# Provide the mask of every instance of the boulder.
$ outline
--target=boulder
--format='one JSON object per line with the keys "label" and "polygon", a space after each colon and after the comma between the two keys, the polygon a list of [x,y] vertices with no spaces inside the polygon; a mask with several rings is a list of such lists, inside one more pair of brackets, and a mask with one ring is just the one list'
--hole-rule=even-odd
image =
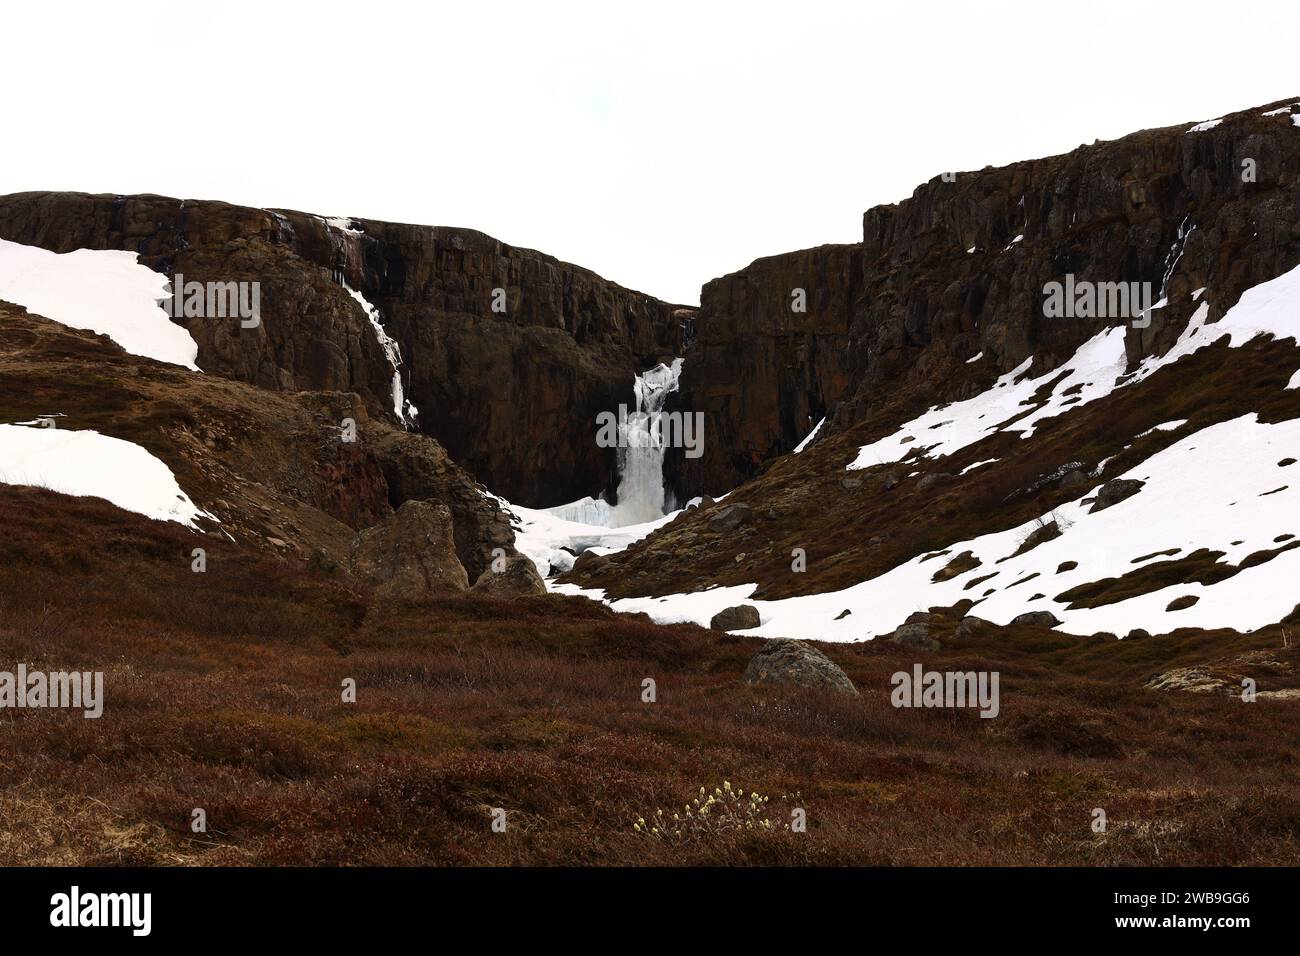
{"label": "boulder", "polygon": [[1137,640],[1151,637],[1150,633],[1144,629],[1138,628],[1130,630],[1126,636],[1125,640]]}
{"label": "boulder", "polygon": [[937,650],[940,646],[939,642],[929,636],[929,625],[922,623],[912,623],[903,625],[896,629],[888,639],[890,642],[914,649],[925,650]]}
{"label": "boulder", "polygon": [[466,590],[469,578],[456,553],[451,510],[444,504],[430,501],[409,500],[382,522],[364,530],[354,537],[349,548],[348,561],[351,573],[374,586],[379,593],[412,598]]}
{"label": "boulder", "polygon": [[858,692],[843,670],[812,645],[792,639],[775,639],[767,642],[750,661],[744,673],[744,680],[751,685],[788,685],[829,690],[855,696]]}
{"label": "boulder", "polygon": [[938,485],[951,479],[953,475],[946,473],[931,473],[922,477],[917,484],[917,490],[922,491],[926,491]]}
{"label": "boulder", "polygon": [[1144,485],[1143,481],[1135,479],[1113,479],[1104,483],[1099,489],[1089,513],[1096,513],[1112,506],[1138,493]]}
{"label": "boulder", "polygon": [[547,593],[545,584],[533,561],[524,555],[516,554],[505,559],[505,564],[501,571],[495,571],[491,566],[481,574],[471,589],[471,593],[498,598],[533,595],[543,595]]}
{"label": "boulder", "polygon": [[1074,469],[1067,473],[1061,480],[1058,487],[1064,491],[1070,491],[1084,488],[1089,485],[1089,478],[1082,470]]}
{"label": "boulder", "polygon": [[717,532],[726,532],[733,531],[752,520],[753,515],[751,507],[741,503],[737,503],[723,506],[709,516],[708,521],[710,528]]}
{"label": "boulder", "polygon": [[710,624],[710,629],[728,631],[752,628],[760,625],[761,621],[759,613],[756,608],[751,605],[739,605],[724,609],[712,617]]}
{"label": "boulder", "polygon": [[983,630],[992,626],[990,622],[974,616],[965,616],[957,625],[954,632],[954,637],[961,640],[968,639]]}
{"label": "boulder", "polygon": [[1018,626],[1038,626],[1051,628],[1063,623],[1049,611],[1031,611],[1019,615],[1012,619],[1011,624]]}

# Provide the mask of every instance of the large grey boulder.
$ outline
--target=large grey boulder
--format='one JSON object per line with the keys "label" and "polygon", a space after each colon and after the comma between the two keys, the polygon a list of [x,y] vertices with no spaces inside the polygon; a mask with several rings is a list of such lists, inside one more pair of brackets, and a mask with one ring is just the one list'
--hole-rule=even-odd
{"label": "large grey boulder", "polygon": [[857,695],[857,690],[842,669],[814,647],[804,642],[790,639],[775,639],[767,642],[751,660],[744,673],[744,678],[750,685],[787,685],[830,690],[844,694]]}
{"label": "large grey boulder", "polygon": [[378,593],[413,598],[466,590],[469,584],[467,574],[457,555],[454,538],[452,513],[446,504],[430,501],[408,500],[382,522],[364,530],[354,537],[349,548],[348,562],[351,572],[357,577],[375,586]]}
{"label": "large grey boulder", "polygon": [[758,610],[751,605],[739,605],[724,609],[712,617],[710,624],[710,629],[729,631],[756,627],[760,625],[761,619]]}
{"label": "large grey boulder", "polygon": [[533,561],[524,555],[516,554],[505,558],[503,567],[499,572],[490,566],[483,572],[470,590],[472,594],[501,598],[547,594],[546,586]]}

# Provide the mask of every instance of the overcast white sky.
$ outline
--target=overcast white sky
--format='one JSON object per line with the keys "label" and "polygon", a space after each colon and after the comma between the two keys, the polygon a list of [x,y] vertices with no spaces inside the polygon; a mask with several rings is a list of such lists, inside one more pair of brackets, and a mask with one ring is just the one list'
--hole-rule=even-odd
{"label": "overcast white sky", "polygon": [[728,3],[406,2],[40,2],[2,7],[0,193],[39,189],[162,194],[351,216],[469,227],[582,264],[617,282],[669,300],[695,304],[701,283],[761,256],[828,242],[857,241],[864,208],[900,199],[934,174],[1048,155],[1139,129],[1207,118],[1300,93],[1300,2],[1093,0]]}

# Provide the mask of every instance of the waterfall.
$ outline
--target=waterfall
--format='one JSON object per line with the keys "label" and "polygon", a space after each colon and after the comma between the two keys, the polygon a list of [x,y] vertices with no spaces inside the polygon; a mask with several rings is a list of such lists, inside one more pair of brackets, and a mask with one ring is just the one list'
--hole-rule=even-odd
{"label": "waterfall", "polygon": [[614,527],[648,522],[662,517],[665,512],[665,489],[663,475],[665,448],[660,416],[669,394],[677,390],[683,359],[675,358],[671,365],[661,364],[637,376],[633,382],[637,408],[626,415],[626,423],[619,427],[619,482],[617,490],[618,503],[613,510],[611,523]]}

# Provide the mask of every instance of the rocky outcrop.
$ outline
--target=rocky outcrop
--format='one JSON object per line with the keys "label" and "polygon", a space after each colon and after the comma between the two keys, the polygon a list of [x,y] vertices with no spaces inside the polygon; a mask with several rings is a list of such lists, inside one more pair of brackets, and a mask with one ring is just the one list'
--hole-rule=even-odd
{"label": "rocky outcrop", "polygon": [[547,593],[545,584],[532,560],[522,555],[517,554],[503,560],[505,561],[500,571],[491,566],[480,574],[471,589],[471,593],[502,599],[533,595],[543,595]]}
{"label": "rocky outcrop", "polygon": [[704,454],[696,460],[670,454],[665,469],[681,496],[725,492],[756,473],[767,459],[792,451],[843,394],[849,383],[849,332],[863,293],[860,246],[829,245],[757,260],[743,270],[705,283],[681,378],[680,399],[671,406],[703,414]]}
{"label": "rocky outcrop", "polygon": [[357,577],[374,585],[378,593],[410,598],[417,598],[469,589],[468,578],[456,555],[451,511],[446,505],[410,499],[384,521],[358,534],[354,539],[348,555],[349,570]]}
{"label": "rocky outcrop", "polygon": [[[613,489],[614,451],[596,446],[596,416],[634,402],[632,389],[634,374],[681,353],[684,325],[691,312],[606,281],[594,273],[534,251],[510,246],[471,230],[405,225],[362,220],[365,291],[383,314],[387,331],[401,344],[410,374],[406,393],[420,409],[421,428],[439,439],[455,460],[499,494],[526,506],[550,505]],[[502,290],[500,312],[493,310],[495,288]]]}
{"label": "rocky outcrop", "polygon": [[393,368],[365,312],[348,290],[356,289],[379,311],[385,332],[401,347],[403,390],[420,411],[416,427],[439,440],[457,461],[500,494],[525,505],[546,505],[600,493],[611,486],[615,451],[596,446],[596,415],[631,401],[634,374],[682,351],[684,331],[693,312],[618,286],[585,269],[463,229],[393,224],[367,220],[330,220],[304,213],[148,196],[25,193],[0,198],[0,237],[61,252],[83,248],[133,250],[150,269],[191,281],[259,281],[262,324],[244,329],[237,320],[183,319],[199,346],[198,365],[206,371],[276,390],[356,391],[374,414],[394,421]]}
{"label": "rocky outcrop", "polygon": [[788,639],[774,639],[765,643],[763,647],[749,662],[744,673],[744,680],[751,685],[784,685],[827,690],[848,695],[857,695],[857,690],[842,669],[814,647],[804,642]]}
{"label": "rocky outcrop", "polygon": [[[852,387],[827,424],[833,432],[865,419],[886,397],[924,386],[916,404],[965,398],[1033,355],[1035,375],[1053,369],[1101,329],[1117,324],[1114,318],[1045,318],[1043,287],[1069,274],[1096,282],[1151,282],[1153,298],[1168,296],[1168,306],[1153,311],[1149,328],[1128,327],[1127,347],[1130,361],[1169,350],[1197,305],[1191,293],[1209,288],[1210,322],[1218,319],[1247,288],[1300,264],[1300,203],[1296,203],[1300,132],[1285,110],[1268,117],[1269,107],[1257,107],[1227,116],[1214,127],[1192,133],[1190,122],[1080,147],[1071,153],[929,180],[901,203],[873,208],[864,214],[862,259],[865,279],[862,308],[855,312],[849,346]],[[981,362],[967,368],[966,359],[982,354]]]}
{"label": "rocky outcrop", "polygon": [[499,549],[508,555],[514,555],[514,535],[506,515],[480,485],[469,478],[440,445],[425,436],[385,428],[373,437],[363,430],[370,451],[385,477],[390,496],[394,504],[410,499],[433,499],[448,504],[454,516],[454,536],[457,555],[472,580],[476,580],[488,568]]}

